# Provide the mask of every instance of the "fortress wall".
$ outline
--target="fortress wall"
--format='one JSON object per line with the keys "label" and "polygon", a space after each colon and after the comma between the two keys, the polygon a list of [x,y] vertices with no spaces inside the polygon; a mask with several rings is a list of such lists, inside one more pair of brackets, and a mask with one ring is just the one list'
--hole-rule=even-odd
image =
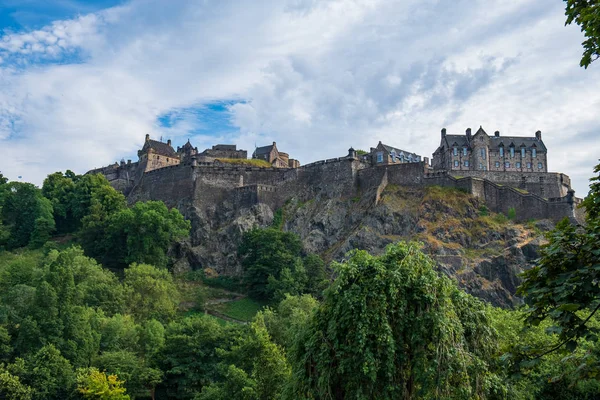
{"label": "fortress wall", "polygon": [[425,163],[421,162],[417,163],[394,164],[375,166],[370,168],[366,168],[358,171],[358,186],[362,189],[366,189],[378,186],[386,173],[387,171],[387,176],[388,184],[401,185],[407,186],[423,184],[424,173],[425,169]]}
{"label": "fortress wall", "polygon": [[286,173],[289,169],[273,168],[263,168],[246,166],[227,166],[202,165],[193,167],[196,178],[204,183],[211,185],[220,187],[231,188],[253,184],[269,184],[273,185],[283,182],[286,178]]}
{"label": "fortress wall", "polygon": [[456,177],[475,177],[488,180],[495,183],[516,187],[536,195],[546,198],[561,197],[566,196],[568,191],[571,187],[570,179],[567,175],[560,173],[526,172],[476,171],[453,171],[452,174]]}
{"label": "fortress wall", "polygon": [[137,177],[140,167],[138,162],[132,163],[124,163],[118,164],[116,163],[109,166],[92,170],[85,174],[101,174],[105,176],[113,188],[122,192],[127,195],[131,189]]}
{"label": "fortress wall", "polygon": [[157,200],[164,201],[168,207],[177,207],[183,214],[192,202],[192,195],[194,192],[194,185],[191,167],[175,165],[170,167],[163,168],[145,173],[137,184],[133,189],[127,200],[131,203],[136,201]]}

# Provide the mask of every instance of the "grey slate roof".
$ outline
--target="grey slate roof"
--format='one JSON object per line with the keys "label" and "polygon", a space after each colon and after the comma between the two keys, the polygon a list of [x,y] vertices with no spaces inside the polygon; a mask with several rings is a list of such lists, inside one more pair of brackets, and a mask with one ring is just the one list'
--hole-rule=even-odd
{"label": "grey slate roof", "polygon": [[254,152],[254,155],[257,156],[268,154],[272,151],[273,147],[273,145],[269,145],[267,146],[257,147]]}
{"label": "grey slate roof", "polygon": [[405,156],[412,155],[413,157],[420,158],[420,156],[415,153],[407,151],[402,150],[388,145],[382,143],[382,145],[387,151],[391,153],[393,151],[398,155],[400,155],[400,153],[404,153]]}
{"label": "grey slate roof", "polygon": [[[507,149],[512,143],[517,149],[524,145],[527,148],[531,148],[535,147],[538,151],[543,152],[547,151],[546,147],[543,142],[535,137],[498,136],[500,137],[493,136],[489,136],[490,142],[489,150],[498,150],[501,144]],[[454,146],[461,147],[471,147],[466,135],[446,135],[445,140],[445,145],[448,149]]]}
{"label": "grey slate roof", "polygon": [[150,139],[143,145],[142,151],[147,152],[148,149],[152,149],[158,154],[171,157],[177,157],[176,153],[172,147],[166,143]]}

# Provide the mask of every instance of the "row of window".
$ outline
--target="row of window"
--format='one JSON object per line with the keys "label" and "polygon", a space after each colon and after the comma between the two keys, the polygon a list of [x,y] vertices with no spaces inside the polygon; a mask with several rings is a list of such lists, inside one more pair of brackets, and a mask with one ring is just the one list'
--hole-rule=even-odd
{"label": "row of window", "polygon": [[[533,164],[529,162],[525,164],[527,169],[531,169]],[[460,164],[458,160],[454,160],[454,167],[459,167]],[[509,162],[505,162],[505,168],[511,168],[511,163]],[[539,162],[537,166],[539,170],[540,169],[543,169],[543,163]],[[517,162],[515,166],[517,168],[521,168],[522,165],[521,162]],[[469,167],[469,161],[464,161],[463,165],[465,166],[463,167]],[[498,162],[495,162],[495,166],[496,168],[500,168],[500,162],[496,161]],[[484,165],[480,163],[480,169],[484,169]]]}
{"label": "row of window", "polygon": [[[531,154],[533,158],[537,158],[537,149],[535,148],[531,148]],[[521,158],[525,158],[526,156],[526,148],[522,146],[521,151]],[[514,147],[510,147],[510,157],[514,159],[515,153],[515,149]],[[504,157],[504,147],[499,147],[499,155],[500,157]],[[486,157],[486,150],[484,149],[480,149],[481,152],[481,156],[484,160]],[[458,148],[454,146],[453,151],[453,155],[456,156],[458,155]],[[463,149],[463,156],[467,156],[467,149],[465,146]]]}
{"label": "row of window", "polygon": [[[405,158],[403,155],[397,155],[393,150],[390,154],[391,159],[392,157],[392,162],[396,163],[396,158],[400,162],[404,162],[406,159],[408,162],[419,161],[421,160],[418,157],[413,160],[412,154]],[[382,163],[384,155],[383,152],[378,152],[377,155],[377,163]]]}

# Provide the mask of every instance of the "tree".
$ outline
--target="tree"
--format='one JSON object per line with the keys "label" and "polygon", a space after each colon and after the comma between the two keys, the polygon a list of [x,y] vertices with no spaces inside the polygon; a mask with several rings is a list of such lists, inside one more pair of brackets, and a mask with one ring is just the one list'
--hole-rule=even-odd
{"label": "tree", "polygon": [[73,214],[73,201],[75,186],[75,182],[70,178],[66,176],[61,172],[57,172],[47,176],[42,185],[42,192],[43,196],[50,200],[52,204],[55,224],[59,233],[74,232],[79,223]]}
{"label": "tree", "polygon": [[179,303],[179,293],[171,275],[166,269],[160,269],[150,265],[144,264],[132,264],[129,268],[125,270],[125,276],[124,283],[127,306],[132,315],[139,321],[155,319],[166,323],[174,317]]}
{"label": "tree", "polygon": [[587,68],[594,61],[600,57],[600,0],[563,0],[567,3],[565,13],[567,17],[565,26],[574,22],[579,25],[586,39],[582,44],[584,50],[580,64],[581,67]]}
{"label": "tree", "polygon": [[504,387],[491,371],[488,362],[496,350],[496,339],[483,303],[459,291],[455,284],[435,271],[435,263],[421,252],[417,243],[400,243],[388,247],[382,256],[374,257],[363,251],[354,251],[347,262],[333,265],[338,276],[330,288],[325,291],[324,299],[305,329],[298,336],[290,358],[293,368],[292,382],[287,398],[373,399],[460,398],[488,398],[495,392],[503,393]]}
{"label": "tree", "polygon": [[0,398],[8,400],[32,400],[32,389],[20,381],[19,377],[12,374],[4,368],[4,366],[0,364]]}
{"label": "tree", "polygon": [[241,400],[261,400],[256,389],[256,381],[248,376],[245,371],[233,365],[229,365],[223,382],[215,383],[204,387],[201,393],[194,398],[196,400],[228,400],[232,399]]}
{"label": "tree", "polygon": [[[598,283],[600,279],[600,164],[593,169],[598,176],[591,178],[590,192],[583,203],[587,213],[585,226],[575,226],[566,219],[557,224],[556,228],[548,234],[549,243],[542,248],[540,258],[536,266],[523,273],[523,282],[518,291],[525,299],[528,306],[526,321],[528,325],[536,326],[546,319],[550,319],[554,324],[547,329],[549,333],[558,335],[560,342],[547,349],[539,349],[523,356],[525,362],[537,361],[544,355],[560,349],[565,346],[567,351],[571,352],[576,349],[579,340],[583,339],[598,343],[599,328],[591,324],[595,315],[600,308],[600,287]],[[595,375],[599,370],[598,366],[581,369]]]}
{"label": "tree", "polygon": [[75,377],[71,365],[53,345],[47,345],[42,348],[34,355],[28,358],[24,375],[24,381],[32,387],[33,391],[33,399],[46,400],[62,400],[70,397],[75,387]]}
{"label": "tree", "polygon": [[269,275],[278,281],[281,277],[282,270],[287,267],[289,274],[299,260],[302,250],[302,243],[297,235],[275,229],[255,229],[245,233],[238,251],[244,270],[244,281],[251,296],[262,299],[270,299],[274,297],[273,287],[269,288]]}
{"label": "tree", "polygon": [[104,372],[101,372],[95,368],[87,368],[79,371],[77,376],[78,390],[86,399],[99,400],[128,400],[131,398],[126,394],[126,390],[123,386],[124,382],[119,380],[116,375],[108,375]]}
{"label": "tree", "polygon": [[277,306],[275,310],[267,307],[265,310],[259,312],[272,339],[276,343],[287,350],[290,350],[296,335],[303,330],[318,306],[317,300],[310,295],[293,296],[287,295]]}
{"label": "tree", "polygon": [[[84,231],[92,227],[97,232],[102,232],[102,235],[93,234],[94,241],[84,240],[83,244],[87,254],[101,260],[103,265],[110,267],[123,268],[132,263],[146,263],[161,267],[166,267],[168,262],[167,251],[174,241],[182,239],[189,235],[190,223],[186,221],[177,209],[168,210],[163,202],[155,201],[137,202],[133,207],[121,210],[108,215],[103,223],[101,217],[96,220],[94,213],[94,223],[99,225],[92,225],[92,217],[86,220],[86,227]],[[108,203],[115,203],[114,199],[109,199]]]}
{"label": "tree", "polygon": [[30,244],[34,247],[40,247],[44,242],[50,238],[50,234],[54,231],[54,220],[52,214],[52,206],[50,201],[42,196],[41,191],[33,185],[28,183],[12,182],[7,185],[7,190],[2,208],[2,216],[3,224],[9,227],[10,233],[7,243],[7,248],[13,248],[22,247]]}

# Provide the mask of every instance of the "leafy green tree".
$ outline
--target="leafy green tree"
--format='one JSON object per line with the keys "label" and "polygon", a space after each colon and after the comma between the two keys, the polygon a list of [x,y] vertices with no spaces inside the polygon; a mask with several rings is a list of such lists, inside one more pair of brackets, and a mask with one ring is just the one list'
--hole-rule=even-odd
{"label": "leafy green tree", "polygon": [[75,376],[71,365],[53,345],[47,345],[42,348],[25,362],[26,368],[23,380],[33,388],[33,399],[48,400],[54,399],[61,400],[69,398],[75,388]]}
{"label": "leafy green tree", "polygon": [[123,386],[124,382],[119,380],[116,375],[108,375],[104,372],[101,372],[95,368],[86,368],[78,371],[77,377],[78,391],[82,394],[85,399],[98,400],[128,400],[131,398],[126,394],[126,390]]}
{"label": "leafy green tree", "polygon": [[170,323],[167,327],[165,334],[165,345],[158,359],[162,370],[165,374],[165,379],[162,385],[163,396],[158,397],[181,399],[192,399],[197,394],[201,392],[202,388],[217,380],[219,373],[217,366],[221,360],[219,349],[230,349],[236,337],[240,336],[242,328],[235,326],[222,327],[212,318],[201,316],[186,317],[180,321]]}
{"label": "leafy green tree", "polygon": [[203,388],[201,393],[194,398],[196,400],[229,400],[233,399],[240,400],[261,400],[257,392],[257,384],[255,380],[249,377],[245,371],[233,365],[229,365],[225,374],[223,382],[214,383]]}
{"label": "leafy green tree", "polygon": [[244,281],[251,296],[262,299],[270,299],[274,296],[273,289],[268,287],[270,275],[277,281],[281,278],[282,271],[287,268],[289,273],[296,264],[301,255],[302,249],[302,243],[297,235],[270,228],[272,229],[255,229],[245,233],[238,251],[244,270]]}
{"label": "leafy green tree", "polygon": [[[87,219],[84,236],[91,235],[93,242],[87,239],[83,241],[84,248],[89,255],[100,259],[105,266],[123,268],[132,263],[146,263],[166,268],[168,262],[167,251],[174,241],[185,238],[189,235],[190,223],[184,219],[178,210],[174,209],[168,210],[164,203],[156,201],[137,202],[133,207],[121,210],[108,215],[104,223],[101,216],[92,221],[92,217]],[[103,232],[102,236],[91,234],[90,230],[101,229],[95,232]],[[116,199],[110,199],[111,204]]]}
{"label": "leafy green tree", "polygon": [[322,258],[318,254],[310,253],[303,259],[303,263],[307,277],[307,284],[304,292],[314,295],[316,297],[320,298],[323,291],[329,284],[327,277],[325,264]]}
{"label": "leafy green tree", "polygon": [[100,319],[98,329],[101,335],[100,344],[100,350],[103,352],[112,352],[122,350],[136,352],[140,352],[140,326],[136,323],[131,315],[126,315],[116,314],[109,318],[104,318]]}
{"label": "leafy green tree", "polygon": [[581,31],[583,32],[586,39],[582,44],[584,50],[580,64],[581,67],[587,68],[594,61],[600,57],[600,0],[564,0],[566,3],[566,9],[565,13],[567,17],[566,25],[570,24],[574,22],[581,27]]}
{"label": "leafy green tree", "polygon": [[166,269],[160,269],[151,265],[143,264],[132,264],[125,272],[124,286],[127,306],[130,312],[137,320],[142,321],[151,319],[155,319],[166,323],[174,317],[179,303],[179,293],[171,275]]}
{"label": "leafy green tree", "polygon": [[73,200],[75,188],[75,183],[72,179],[60,172],[56,172],[47,176],[42,185],[42,195],[51,201],[53,208],[53,214],[57,232],[61,233],[74,232],[79,223],[73,214]]}
{"label": "leafy green tree", "polygon": [[272,294],[270,296],[274,301],[278,302],[284,299],[287,294],[292,295],[298,295],[304,292],[308,281],[307,274],[301,259],[297,258],[291,268],[283,267],[279,274],[279,278],[275,278],[272,274],[268,278],[267,291]]}
{"label": "leafy green tree", "polygon": [[334,266],[338,276],[330,288],[325,291],[324,299],[305,330],[298,337],[291,355],[293,370],[292,382],[287,398],[373,399],[462,398],[491,398],[494,392],[501,396],[506,389],[490,370],[488,362],[496,351],[496,339],[483,303],[459,291],[455,284],[435,271],[435,263],[421,252],[418,245],[400,243],[389,246],[383,256],[373,257],[363,251],[353,251],[348,261]]}
{"label": "leafy green tree", "polygon": [[145,360],[134,353],[130,351],[119,350],[121,351],[106,352],[97,357],[94,361],[94,366],[107,373],[116,375],[124,381],[124,385],[128,393],[132,399],[139,397],[147,397],[154,393],[154,388],[162,381],[162,375],[160,370],[148,366]]}
{"label": "leafy green tree", "polygon": [[18,376],[13,375],[8,371],[0,363],[0,398],[8,400],[32,400],[32,389],[28,386],[21,382]]}
{"label": "leafy green tree", "polygon": [[13,248],[22,247],[30,244],[34,247],[41,247],[44,242],[48,240],[55,227],[52,212],[53,212],[51,202],[42,196],[41,191],[33,185],[28,183],[12,182],[7,185],[7,190],[2,208],[2,218],[3,224],[9,227],[10,235],[6,244],[8,248]]}
{"label": "leafy green tree", "polygon": [[[518,291],[525,299],[528,306],[526,321],[528,325],[537,326],[548,317],[552,322],[552,326],[548,327],[548,333],[558,335],[560,341],[555,345],[546,349],[538,349],[523,357],[525,363],[537,360],[544,355],[560,349],[564,346],[568,352],[574,351],[581,339],[597,342],[600,329],[590,324],[600,308],[600,288],[597,283],[600,279],[600,163],[593,171],[599,175],[591,179],[590,192],[584,203],[587,214],[585,226],[576,227],[566,219],[557,224],[556,228],[548,234],[549,243],[542,248],[541,256],[536,266],[523,273],[523,282]],[[581,371],[596,375],[600,370],[597,364],[592,363]]]}
{"label": "leafy green tree", "polygon": [[259,312],[272,339],[276,343],[287,350],[289,350],[294,342],[296,335],[304,329],[313,313],[315,312],[318,306],[317,300],[310,295],[293,296],[287,295],[277,306],[275,310],[268,308]]}

